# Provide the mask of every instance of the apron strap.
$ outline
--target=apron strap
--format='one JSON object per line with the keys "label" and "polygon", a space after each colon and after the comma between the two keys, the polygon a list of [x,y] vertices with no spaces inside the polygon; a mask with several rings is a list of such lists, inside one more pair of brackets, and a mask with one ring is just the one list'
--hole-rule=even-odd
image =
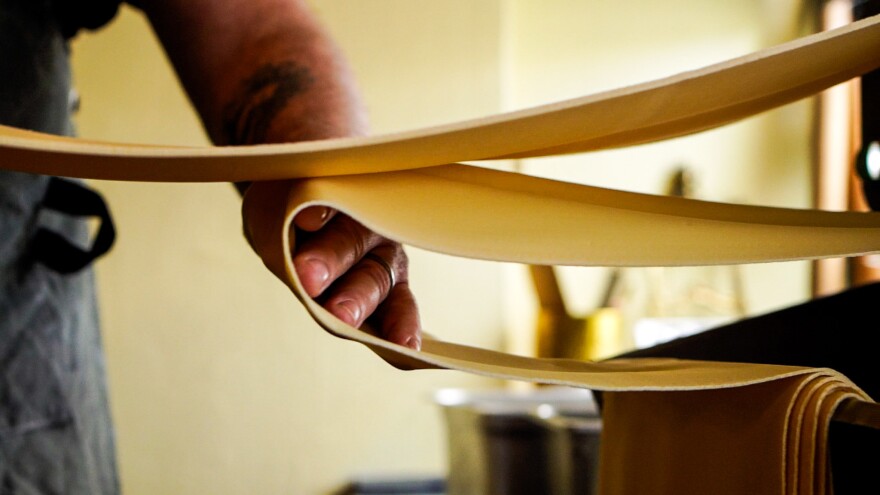
{"label": "apron strap", "polygon": [[46,228],[39,228],[33,239],[33,252],[36,259],[54,271],[64,274],[70,274],[81,270],[110,249],[115,239],[115,228],[107,206],[99,193],[76,182],[55,177],[51,177],[42,203],[42,207],[64,214],[77,217],[95,217],[100,219],[100,226],[90,248],[86,250],[72,243],[62,235]]}

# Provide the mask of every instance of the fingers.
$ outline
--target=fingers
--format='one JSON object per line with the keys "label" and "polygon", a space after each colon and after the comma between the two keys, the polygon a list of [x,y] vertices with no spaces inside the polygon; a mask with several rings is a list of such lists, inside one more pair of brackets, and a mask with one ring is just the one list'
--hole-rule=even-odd
{"label": "fingers", "polygon": [[[329,288],[321,304],[340,319],[355,327],[361,326],[380,306],[397,305],[391,295],[395,293],[394,288],[405,282],[406,268],[406,257],[401,247],[397,244],[388,242],[379,246],[362,259]],[[389,329],[385,328],[382,321],[378,321],[382,336],[387,338]],[[398,284],[392,287],[392,272]],[[400,341],[401,345],[406,341]]]}
{"label": "fingers", "polygon": [[415,298],[410,289],[408,282],[402,282],[394,286],[391,293],[376,313],[378,325],[382,330],[382,337],[389,341],[417,350],[421,349],[421,328],[418,310]]}
{"label": "fingers", "polygon": [[421,343],[421,329],[416,302],[408,283],[408,260],[402,246],[386,239],[371,231],[349,217],[331,210],[323,212],[314,207],[302,211],[294,221],[299,229],[318,228],[303,235],[294,258],[294,265],[307,293],[320,301],[322,306],[338,318],[352,326],[359,327],[369,318],[374,322],[382,337],[392,342],[419,350]]}
{"label": "fingers", "polygon": [[294,223],[297,228],[310,232],[314,232],[322,228],[332,219],[336,212],[334,209],[323,206],[314,206],[306,208],[299,212],[294,219]]}
{"label": "fingers", "polygon": [[315,234],[303,236],[293,261],[307,294],[314,298],[320,296],[331,284],[348,271],[366,254],[385,241],[382,237],[366,228],[346,215],[334,215],[333,219],[327,222],[325,227]]}

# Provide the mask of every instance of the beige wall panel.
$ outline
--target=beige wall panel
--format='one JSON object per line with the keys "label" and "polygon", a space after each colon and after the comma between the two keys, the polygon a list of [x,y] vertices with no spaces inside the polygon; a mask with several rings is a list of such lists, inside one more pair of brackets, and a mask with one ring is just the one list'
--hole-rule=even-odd
{"label": "beige wall panel", "polygon": [[[679,0],[629,0],[625,2],[564,0],[520,0],[512,3],[511,54],[506,104],[511,108],[521,108],[653,80],[739,56],[792,37],[798,9],[796,2],[777,2],[729,0],[698,2]],[[652,144],[572,156],[527,160],[519,165],[524,172],[557,179],[654,194],[664,193],[670,173],[683,164],[695,174],[697,198],[719,201],[796,207],[808,207],[811,191],[810,158],[811,102],[799,102],[745,121],[688,137]],[[748,311],[763,312],[808,298],[808,264],[799,262],[745,267],[743,273]],[[560,270],[571,308],[581,315],[597,308],[609,272],[600,268]],[[514,302],[508,315],[521,351],[529,345],[528,329],[522,323],[532,321],[534,308],[522,302],[533,296],[521,269],[509,271],[508,297]]]}
{"label": "beige wall panel", "polygon": [[[439,387],[487,387],[495,382],[454,372],[404,373],[385,364],[364,348],[332,338],[317,327],[282,284],[273,278],[250,251],[240,233],[239,200],[229,184],[164,185],[97,182],[113,208],[119,231],[118,244],[98,268],[102,314],[124,490],[129,494],[327,493],[356,474],[441,474],[445,468],[445,434],[441,413],[431,400]],[[314,2],[352,60],[368,104],[374,131],[386,131],[498,112],[497,2],[429,1]],[[141,15],[127,8],[112,25],[98,33],[81,36],[74,44],[75,76],[84,101],[78,123],[82,137],[175,144],[203,144],[207,141]],[[419,295],[426,327],[451,339],[497,348],[502,338],[499,266],[412,252],[412,284]]]}

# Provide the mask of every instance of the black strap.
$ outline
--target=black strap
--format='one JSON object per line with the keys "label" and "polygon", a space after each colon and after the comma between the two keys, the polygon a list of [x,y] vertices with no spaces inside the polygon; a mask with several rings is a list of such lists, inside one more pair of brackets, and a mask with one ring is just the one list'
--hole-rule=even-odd
{"label": "black strap", "polygon": [[100,219],[100,226],[89,250],[85,250],[75,245],[63,236],[46,228],[39,228],[32,241],[32,248],[35,259],[55,271],[65,274],[77,272],[108,251],[115,240],[115,229],[108,209],[101,195],[95,191],[73,181],[52,177],[49,182],[42,204],[43,208],[53,210],[63,214],[79,217],[96,217]]}

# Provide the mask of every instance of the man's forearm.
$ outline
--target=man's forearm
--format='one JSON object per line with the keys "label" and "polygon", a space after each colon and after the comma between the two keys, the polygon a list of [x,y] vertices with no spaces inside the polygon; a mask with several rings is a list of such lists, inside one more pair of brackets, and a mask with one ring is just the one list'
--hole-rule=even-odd
{"label": "man's forearm", "polygon": [[301,0],[140,0],[139,5],[148,16],[213,142],[217,144],[242,144],[313,140],[362,134],[366,132],[365,116],[348,67],[332,41]]}
{"label": "man's forearm", "polygon": [[[302,0],[139,0],[151,22],[214,143],[224,145],[315,140],[365,134],[365,117],[349,71],[333,43],[310,13]],[[322,306],[343,321],[358,328],[370,317],[377,322],[382,336],[392,342],[418,349],[421,343],[418,310],[408,282],[408,261],[401,245],[367,229],[352,218],[325,207],[315,206],[300,211],[294,219],[295,231],[306,233],[293,254],[293,264],[309,296],[322,299]]]}

